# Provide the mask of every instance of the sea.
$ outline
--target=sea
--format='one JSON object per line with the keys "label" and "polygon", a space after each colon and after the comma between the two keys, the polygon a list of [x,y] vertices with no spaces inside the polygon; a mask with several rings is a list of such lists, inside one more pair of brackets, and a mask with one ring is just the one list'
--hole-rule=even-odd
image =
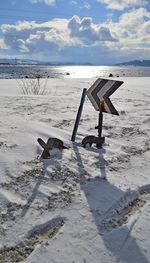
{"label": "sea", "polygon": [[61,66],[29,65],[0,65],[0,79],[9,79],[30,78],[38,78],[36,77],[43,78],[87,78],[100,77],[104,78],[111,77],[150,77],[150,67],[127,66],[84,66],[80,65],[66,66]]}

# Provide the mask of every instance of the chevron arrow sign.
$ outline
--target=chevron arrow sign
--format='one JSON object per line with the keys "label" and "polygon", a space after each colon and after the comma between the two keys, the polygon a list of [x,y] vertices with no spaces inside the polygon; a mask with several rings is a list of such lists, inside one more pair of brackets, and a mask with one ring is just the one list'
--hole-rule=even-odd
{"label": "chevron arrow sign", "polygon": [[101,111],[112,114],[117,115],[119,115],[117,111],[110,100],[109,97],[110,96],[123,84],[123,81],[110,80],[101,78],[98,78],[95,82],[87,91],[87,95],[89,99],[94,107],[96,111]]}

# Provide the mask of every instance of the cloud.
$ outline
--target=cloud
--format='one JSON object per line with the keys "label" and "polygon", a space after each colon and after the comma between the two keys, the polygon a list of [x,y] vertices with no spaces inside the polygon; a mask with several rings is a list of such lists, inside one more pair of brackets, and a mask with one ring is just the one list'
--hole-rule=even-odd
{"label": "cloud", "polygon": [[26,54],[27,56],[31,56],[37,57],[35,56],[45,57],[53,60],[57,59],[58,55],[62,49],[66,48],[69,46],[74,46],[76,43],[76,41],[71,39],[67,25],[68,21],[64,19],[56,19],[49,22],[38,24],[34,22],[19,22],[15,25],[3,24],[1,27],[4,37],[4,42],[14,54]]}
{"label": "cloud", "polygon": [[125,13],[120,17],[119,21],[119,25],[127,30],[129,29],[130,30],[132,29],[133,31],[137,31],[138,27],[140,27],[144,22],[145,24],[145,19],[150,19],[150,13],[144,8],[140,8],[135,10],[134,10],[127,13]]}
{"label": "cloud", "polygon": [[11,51],[14,54],[20,54],[43,58],[51,60],[74,61],[90,61],[94,63],[103,59],[107,60],[112,59],[127,58],[131,57],[138,58],[139,55],[146,59],[150,54],[150,12],[143,8],[140,8],[123,14],[119,18],[117,22],[107,21],[103,23],[94,24],[91,17],[86,17],[82,18],[75,16],[69,19],[56,19],[43,23],[39,24],[35,22],[31,22],[23,21],[13,25],[9,24],[3,24],[1,27],[1,36],[0,45],[1,49],[7,48],[7,52]]}
{"label": "cloud", "polygon": [[33,4],[40,3],[44,3],[48,5],[55,5],[56,1],[57,0],[28,0]]}
{"label": "cloud", "polygon": [[144,23],[141,27],[139,31],[139,36],[142,42],[144,42],[144,43],[149,45],[150,47],[150,21],[148,21]]}
{"label": "cloud", "polygon": [[73,0],[71,2],[72,4],[77,5],[79,3],[77,1]]}
{"label": "cloud", "polygon": [[146,0],[112,0],[114,1],[110,0],[98,0],[96,1],[104,4],[108,7],[107,8],[111,9],[122,10],[124,10],[126,8],[141,7],[147,4],[149,2]]}
{"label": "cloud", "polygon": [[[115,32],[120,40],[120,41],[124,41],[125,39],[129,40],[129,42],[133,40],[133,41],[137,41],[138,44],[138,38],[140,34],[141,29],[147,25],[147,20],[149,20],[150,18],[150,12],[143,8],[139,8],[139,9],[125,13],[121,16],[120,17],[118,22],[116,23],[110,23],[109,26],[110,29],[113,28]],[[143,32],[145,35],[144,31]]]}
{"label": "cloud", "polygon": [[8,48],[4,41],[5,40],[0,38],[0,49],[7,49]]}
{"label": "cloud", "polygon": [[48,52],[55,49],[59,51],[64,48],[70,46],[91,46],[96,45],[100,42],[111,41],[115,41],[109,29],[105,26],[94,25],[91,18],[86,17],[81,20],[78,16],[73,16],[70,20],[64,19],[56,19],[46,23],[38,24],[34,22],[29,22],[25,21],[23,22],[19,22],[15,25],[4,24],[0,27],[4,35],[4,43],[12,49],[17,50],[21,52],[37,52],[41,50]]}
{"label": "cloud", "polygon": [[[143,8],[140,8],[133,11],[126,13],[125,13],[121,16],[120,17],[118,22],[116,23],[109,22],[107,25],[111,31],[113,29],[115,33],[118,40],[115,44],[112,42],[107,43],[108,48],[114,52],[114,53],[118,51],[118,54],[123,56],[125,55],[130,56],[134,55],[134,59],[138,59],[139,55],[143,56],[143,59],[149,57],[150,55],[150,28],[149,30],[150,23],[149,18],[150,20],[150,12]],[[147,54],[146,56],[146,52],[147,50]]]}
{"label": "cloud", "polygon": [[87,2],[83,2],[83,3],[80,8],[87,9],[91,9],[91,4]]}
{"label": "cloud", "polygon": [[84,45],[96,45],[99,43],[97,42],[106,41],[116,41],[116,40],[112,35],[109,29],[105,26],[96,25],[92,23],[92,18],[88,17],[83,18],[82,20],[77,16],[73,16],[70,20],[68,24],[68,26],[70,30],[71,36],[78,40]]}

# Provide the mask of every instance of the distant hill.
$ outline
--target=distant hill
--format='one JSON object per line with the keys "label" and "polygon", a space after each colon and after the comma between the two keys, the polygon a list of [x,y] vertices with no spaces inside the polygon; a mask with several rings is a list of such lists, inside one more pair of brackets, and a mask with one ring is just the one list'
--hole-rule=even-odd
{"label": "distant hill", "polygon": [[150,67],[150,60],[135,60],[133,61],[125,62],[117,64],[119,66],[141,66]]}
{"label": "distant hill", "polygon": [[56,66],[71,65],[93,65],[90,63],[81,63],[83,64],[79,63],[65,62],[51,62],[39,61],[35,60],[23,59],[0,59],[0,65],[43,65]]}
{"label": "distant hill", "polygon": [[[35,60],[25,59],[8,59],[2,58],[4,59],[0,59],[0,65],[42,65],[55,66],[76,65],[94,65],[92,64],[87,62],[83,63],[64,62],[48,62]],[[108,66],[141,66],[150,67],[150,60],[133,60],[135,61],[130,61],[117,64],[111,64]]]}
{"label": "distant hill", "polygon": [[5,65],[52,65],[52,63],[39,61],[35,60],[23,59],[0,59],[0,64]]}

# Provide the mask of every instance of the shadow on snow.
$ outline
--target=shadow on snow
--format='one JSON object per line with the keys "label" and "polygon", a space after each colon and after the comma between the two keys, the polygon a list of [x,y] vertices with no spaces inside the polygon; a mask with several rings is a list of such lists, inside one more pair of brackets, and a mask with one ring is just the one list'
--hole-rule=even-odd
{"label": "shadow on snow", "polygon": [[[125,225],[118,229],[108,232],[102,233],[101,225],[101,221],[112,209],[115,205],[126,193],[115,186],[111,184],[106,180],[100,178],[106,177],[106,166],[107,162],[104,158],[104,149],[100,149],[99,152],[100,176],[92,179],[85,184],[81,184],[81,188],[85,194],[88,204],[96,225],[99,234],[102,238],[105,244],[106,248],[110,251],[112,255],[116,257],[116,262],[120,262],[120,260],[127,263],[134,263],[132,262],[141,263],[148,263],[148,261],[138,245],[135,238],[130,234],[134,226],[133,223],[130,229]],[[78,169],[80,174],[81,168],[86,172],[82,160],[81,155],[79,151],[79,147],[73,142],[73,147],[78,163]]]}

